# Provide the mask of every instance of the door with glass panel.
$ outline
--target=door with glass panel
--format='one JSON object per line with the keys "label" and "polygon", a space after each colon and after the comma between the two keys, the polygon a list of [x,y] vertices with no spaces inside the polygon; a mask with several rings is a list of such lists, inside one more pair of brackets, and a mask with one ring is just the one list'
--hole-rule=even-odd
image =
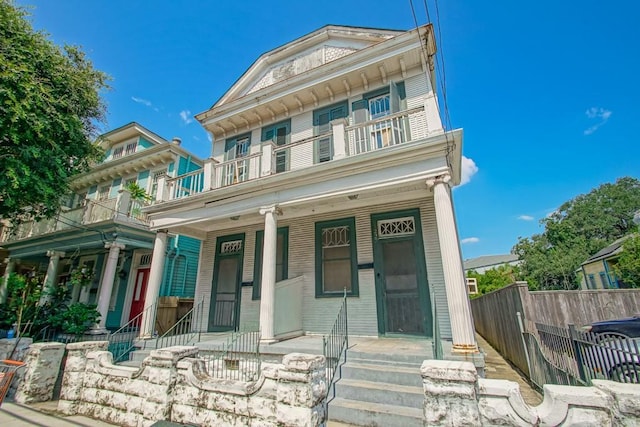
{"label": "door with glass panel", "polygon": [[208,325],[208,331],[228,331],[237,329],[240,304],[240,290],[242,279],[242,274],[244,243],[244,233],[240,234],[222,237],[218,239],[214,264],[214,271]]}
{"label": "door with glass panel", "polygon": [[374,253],[374,268],[378,315],[378,326],[380,334],[402,334],[432,336],[432,316],[419,213],[418,209],[372,215],[372,225]]}
{"label": "door with glass panel", "polygon": [[250,135],[244,135],[228,140],[227,140],[225,148],[225,166],[223,169],[223,186],[225,186],[246,181],[249,175],[249,161],[245,158],[249,156],[250,150]]}

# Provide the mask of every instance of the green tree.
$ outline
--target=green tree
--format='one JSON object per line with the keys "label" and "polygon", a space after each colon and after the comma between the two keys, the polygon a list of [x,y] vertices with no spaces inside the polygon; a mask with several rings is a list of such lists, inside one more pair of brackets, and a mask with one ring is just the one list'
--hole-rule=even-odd
{"label": "green tree", "polygon": [[629,287],[640,288],[640,236],[636,236],[625,240],[622,246],[623,250],[622,251],[617,259],[617,263],[613,265],[613,269],[617,277]]}
{"label": "green tree", "polygon": [[467,273],[467,277],[477,279],[478,289],[478,294],[474,297],[488,293],[514,283],[522,279],[520,268],[516,265],[503,265],[496,268],[490,269],[482,273],[477,272],[472,270]]}
{"label": "green tree", "polygon": [[92,64],[78,47],[70,46],[58,47],[42,32],[34,30],[27,18],[27,12],[9,0],[0,0],[0,171],[0,217],[18,222],[31,218],[51,217],[57,212],[62,195],[69,193],[68,180],[72,177],[87,170],[92,162],[101,159],[101,151],[93,141],[97,133],[97,124],[104,119],[105,106],[99,92],[107,87],[107,75],[94,69]]}
{"label": "green tree", "polygon": [[521,238],[512,250],[522,261],[521,267],[523,275],[533,289],[576,289],[578,284],[576,271],[587,258],[617,239],[633,231],[636,227],[633,222],[633,215],[640,207],[640,181],[630,177],[623,177],[612,183],[607,183],[564,203],[552,214],[541,221],[545,228],[544,232],[527,238]]}

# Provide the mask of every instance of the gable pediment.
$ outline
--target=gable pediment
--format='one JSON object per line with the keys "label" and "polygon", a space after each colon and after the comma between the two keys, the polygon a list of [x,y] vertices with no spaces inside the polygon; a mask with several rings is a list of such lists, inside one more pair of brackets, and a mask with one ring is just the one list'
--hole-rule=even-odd
{"label": "gable pediment", "polygon": [[363,49],[396,36],[403,31],[382,30],[363,28],[331,26],[327,26],[262,55],[215,105],[219,106],[309,71],[328,63],[344,57]]}

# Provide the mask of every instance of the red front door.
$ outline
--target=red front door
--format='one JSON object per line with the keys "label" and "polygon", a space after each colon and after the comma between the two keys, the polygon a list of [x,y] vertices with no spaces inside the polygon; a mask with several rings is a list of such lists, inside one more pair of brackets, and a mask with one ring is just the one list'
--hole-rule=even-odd
{"label": "red front door", "polygon": [[139,268],[136,273],[136,277],[134,286],[134,290],[131,308],[130,313],[129,320],[131,320],[141,313],[144,309],[146,292],[149,276],[150,268]]}

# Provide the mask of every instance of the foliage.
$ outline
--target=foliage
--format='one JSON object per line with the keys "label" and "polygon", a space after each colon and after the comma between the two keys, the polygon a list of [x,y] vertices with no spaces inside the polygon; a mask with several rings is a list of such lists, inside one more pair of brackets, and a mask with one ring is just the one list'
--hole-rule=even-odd
{"label": "foliage", "polygon": [[81,335],[88,330],[91,326],[97,322],[101,315],[96,310],[96,306],[82,303],[74,303],[50,317],[50,325],[57,329],[60,329],[62,332],[77,335]]}
{"label": "foliage", "polygon": [[126,189],[128,190],[131,195],[131,199],[146,202],[150,201],[152,199],[150,195],[141,187],[135,182],[132,182],[127,185]]}
{"label": "foliage", "polygon": [[625,240],[622,246],[623,249],[613,266],[613,269],[616,275],[627,287],[640,288],[640,236],[636,236]]}
{"label": "foliage", "polygon": [[477,279],[478,289],[478,294],[470,296],[473,298],[493,291],[514,283],[522,279],[520,268],[516,265],[503,265],[496,268],[486,270],[483,274],[472,270],[467,273],[467,277]]}
{"label": "foliage", "polygon": [[617,239],[633,231],[635,226],[632,220],[634,212],[640,208],[640,181],[630,177],[623,177],[613,183],[607,183],[564,203],[553,213],[540,222],[545,228],[544,232],[528,238],[520,238],[512,250],[522,261],[521,267],[524,277],[533,289],[577,289],[578,283],[576,271],[587,258]]}
{"label": "foliage", "polygon": [[74,286],[85,286],[92,282],[92,275],[83,269],[72,272],[70,280],[66,283],[57,285],[49,289],[44,289],[43,275],[31,275],[27,276],[14,274],[9,277],[7,302],[0,307],[0,327],[7,329],[15,323],[21,336],[36,336],[47,327],[53,332],[60,332],[78,334],[85,332],[100,316],[93,305],[78,303],[69,305],[71,292]]}
{"label": "foliage", "polygon": [[78,174],[87,171],[91,163],[100,159],[102,155],[101,149],[91,142],[97,133],[97,124],[104,119],[105,105],[98,92],[107,88],[107,75],[96,70],[80,49],[73,46],[58,47],[42,32],[33,29],[23,8],[15,6],[12,0],[0,0],[0,171],[0,218],[11,219],[14,224],[33,218],[38,219],[55,215],[60,205],[61,195],[69,193],[69,179]]}

